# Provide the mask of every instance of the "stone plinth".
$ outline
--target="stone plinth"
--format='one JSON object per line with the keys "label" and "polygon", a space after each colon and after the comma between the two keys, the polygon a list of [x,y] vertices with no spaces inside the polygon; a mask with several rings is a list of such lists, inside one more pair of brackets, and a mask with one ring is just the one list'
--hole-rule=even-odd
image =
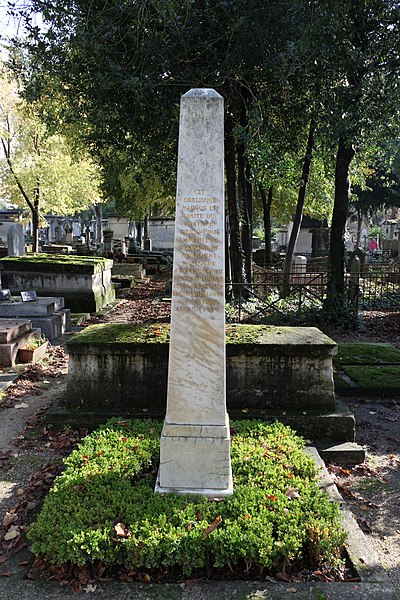
{"label": "stone plinth", "polygon": [[[332,356],[336,353],[337,347],[334,341],[315,328],[278,327],[251,325],[228,325],[226,370],[227,374],[227,407],[231,418],[262,418],[268,420],[278,419],[293,427],[300,434],[315,441],[344,442],[354,440],[354,416],[336,403],[333,382]],[[112,416],[136,417],[145,416],[161,418],[165,415],[167,392],[168,350],[167,332],[160,337],[154,335],[145,343],[142,337],[148,335],[148,326],[132,326],[127,334],[127,325],[92,325],[68,340],[69,366],[66,395],[62,408],[54,410],[48,417],[49,421],[78,424],[84,421],[97,424]]]}
{"label": "stone plinth", "polygon": [[32,329],[31,322],[26,320],[22,321],[7,319],[0,319],[0,343],[3,344],[11,342],[20,337],[24,334]]}
{"label": "stone plinth", "polygon": [[[251,325],[229,325],[226,350],[227,400],[230,412],[235,411],[239,413],[244,408],[259,413],[264,410],[301,412],[307,410],[331,411],[335,408],[332,359],[337,350],[336,343],[316,328],[278,327]],[[139,414],[144,410],[155,416],[162,416],[166,408],[169,343],[154,336],[146,342],[141,341],[147,326],[132,326],[130,339],[126,331],[127,325],[94,325],[75,335],[68,341],[69,367],[66,405],[71,408],[79,406],[86,410],[106,408],[121,413]]]}
{"label": "stone plinth", "polygon": [[1,260],[0,265],[3,287],[9,288],[12,293],[18,293],[23,290],[32,289],[36,291],[39,296],[55,296],[64,298],[66,307],[78,312],[96,312],[115,299],[115,293],[111,278],[112,260],[96,257],[83,257],[63,255],[34,254],[21,257],[9,257]]}
{"label": "stone plinth", "polygon": [[5,367],[11,367],[15,365],[17,361],[18,350],[33,339],[40,337],[41,333],[40,329],[32,329],[32,323],[28,320],[20,320],[0,319],[0,364]]}
{"label": "stone plinth", "polygon": [[35,302],[22,302],[19,298],[15,298],[13,302],[0,302],[0,318],[13,317],[19,318],[20,317],[30,317],[35,316],[42,317],[49,316],[63,309],[64,307],[64,299],[56,297],[39,297]]}
{"label": "stone plinth", "polygon": [[167,410],[160,443],[160,465],[156,491],[222,496],[233,493],[230,453],[230,434],[226,403],[225,346],[224,215],[224,113],[222,97],[212,89],[194,89],[181,97],[176,205],[176,210],[171,318],[171,334],[168,377]]}
{"label": "stone plinth", "polygon": [[23,302],[17,298],[12,302],[0,302],[0,318],[15,317],[17,323],[22,319],[29,318],[33,327],[41,329],[43,335],[51,342],[66,332],[70,331],[71,327],[70,318],[70,310],[64,308],[64,298],[52,297],[39,297],[36,301],[30,302]]}

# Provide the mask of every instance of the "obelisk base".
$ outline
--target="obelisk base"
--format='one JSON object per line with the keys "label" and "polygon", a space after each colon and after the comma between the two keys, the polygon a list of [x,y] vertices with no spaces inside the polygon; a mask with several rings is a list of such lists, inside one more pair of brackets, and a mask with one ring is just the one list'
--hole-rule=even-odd
{"label": "obelisk base", "polygon": [[233,494],[233,485],[230,454],[230,436],[229,427],[225,425],[190,425],[165,423],[160,442],[160,466],[155,491],[157,493],[197,494],[209,497],[224,497]]}

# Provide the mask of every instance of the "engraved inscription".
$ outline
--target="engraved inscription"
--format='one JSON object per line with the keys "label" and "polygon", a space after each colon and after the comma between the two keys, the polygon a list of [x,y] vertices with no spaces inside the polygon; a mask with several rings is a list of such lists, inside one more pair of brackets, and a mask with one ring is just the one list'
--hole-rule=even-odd
{"label": "engraved inscription", "polygon": [[178,261],[179,267],[174,273],[173,295],[175,299],[175,308],[182,312],[190,312],[194,309],[214,312],[223,309],[224,297],[224,287],[221,250],[221,241],[220,216],[218,212],[218,200],[208,195],[201,189],[194,189],[192,195],[183,196],[181,207],[181,223],[177,227],[175,235],[175,251],[181,255],[181,259]]}

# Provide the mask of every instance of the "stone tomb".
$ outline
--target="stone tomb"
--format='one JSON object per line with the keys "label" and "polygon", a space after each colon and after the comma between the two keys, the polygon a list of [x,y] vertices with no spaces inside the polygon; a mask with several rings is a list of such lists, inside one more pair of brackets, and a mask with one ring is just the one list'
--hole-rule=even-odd
{"label": "stone tomb", "polygon": [[3,287],[9,288],[14,295],[24,290],[34,289],[39,296],[54,296],[64,298],[66,307],[75,312],[97,312],[115,299],[115,291],[111,279],[111,269],[114,261],[100,257],[91,257],[60,255],[55,255],[41,253],[17,257],[4,258],[0,262],[0,268]]}
{"label": "stone tomb", "polygon": [[[336,343],[314,327],[288,327],[227,325],[228,336],[226,348],[227,394],[227,407],[231,418],[262,418],[268,420],[278,419],[290,425],[302,435],[316,442],[340,443],[354,441],[354,416],[334,395],[332,357],[337,351]],[[112,416],[137,417],[164,417],[166,408],[169,344],[155,336],[145,343],[136,332],[140,328],[133,326],[131,340],[127,339],[126,325],[94,325],[75,335],[68,341],[69,365],[66,394],[61,405],[51,410],[47,417],[50,422],[78,424],[84,421],[94,426]]]}
{"label": "stone tomb", "polygon": [[43,335],[51,342],[66,332],[71,331],[70,310],[64,308],[64,299],[60,297],[39,297],[36,301],[28,302],[23,302],[16,298],[12,302],[4,301],[0,302],[0,318],[28,319],[32,322],[32,326],[41,329]]}
{"label": "stone tomb", "polygon": [[4,367],[12,367],[16,365],[18,350],[31,340],[39,338],[41,334],[41,330],[37,328],[32,328],[32,324],[30,320],[7,319],[1,318],[0,321],[0,364]]}

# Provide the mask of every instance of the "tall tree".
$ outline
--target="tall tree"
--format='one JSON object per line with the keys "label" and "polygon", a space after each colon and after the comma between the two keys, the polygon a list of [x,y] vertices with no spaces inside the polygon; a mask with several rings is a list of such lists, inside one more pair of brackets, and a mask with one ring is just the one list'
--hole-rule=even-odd
{"label": "tall tree", "polygon": [[33,250],[38,251],[38,231],[41,218],[48,212],[69,215],[101,201],[99,170],[87,156],[74,156],[66,140],[59,135],[50,135],[45,125],[38,117],[33,106],[19,100],[15,86],[3,75],[1,81],[0,104],[0,142],[3,155],[0,162],[0,184],[3,195],[8,201],[29,210],[32,222]]}

